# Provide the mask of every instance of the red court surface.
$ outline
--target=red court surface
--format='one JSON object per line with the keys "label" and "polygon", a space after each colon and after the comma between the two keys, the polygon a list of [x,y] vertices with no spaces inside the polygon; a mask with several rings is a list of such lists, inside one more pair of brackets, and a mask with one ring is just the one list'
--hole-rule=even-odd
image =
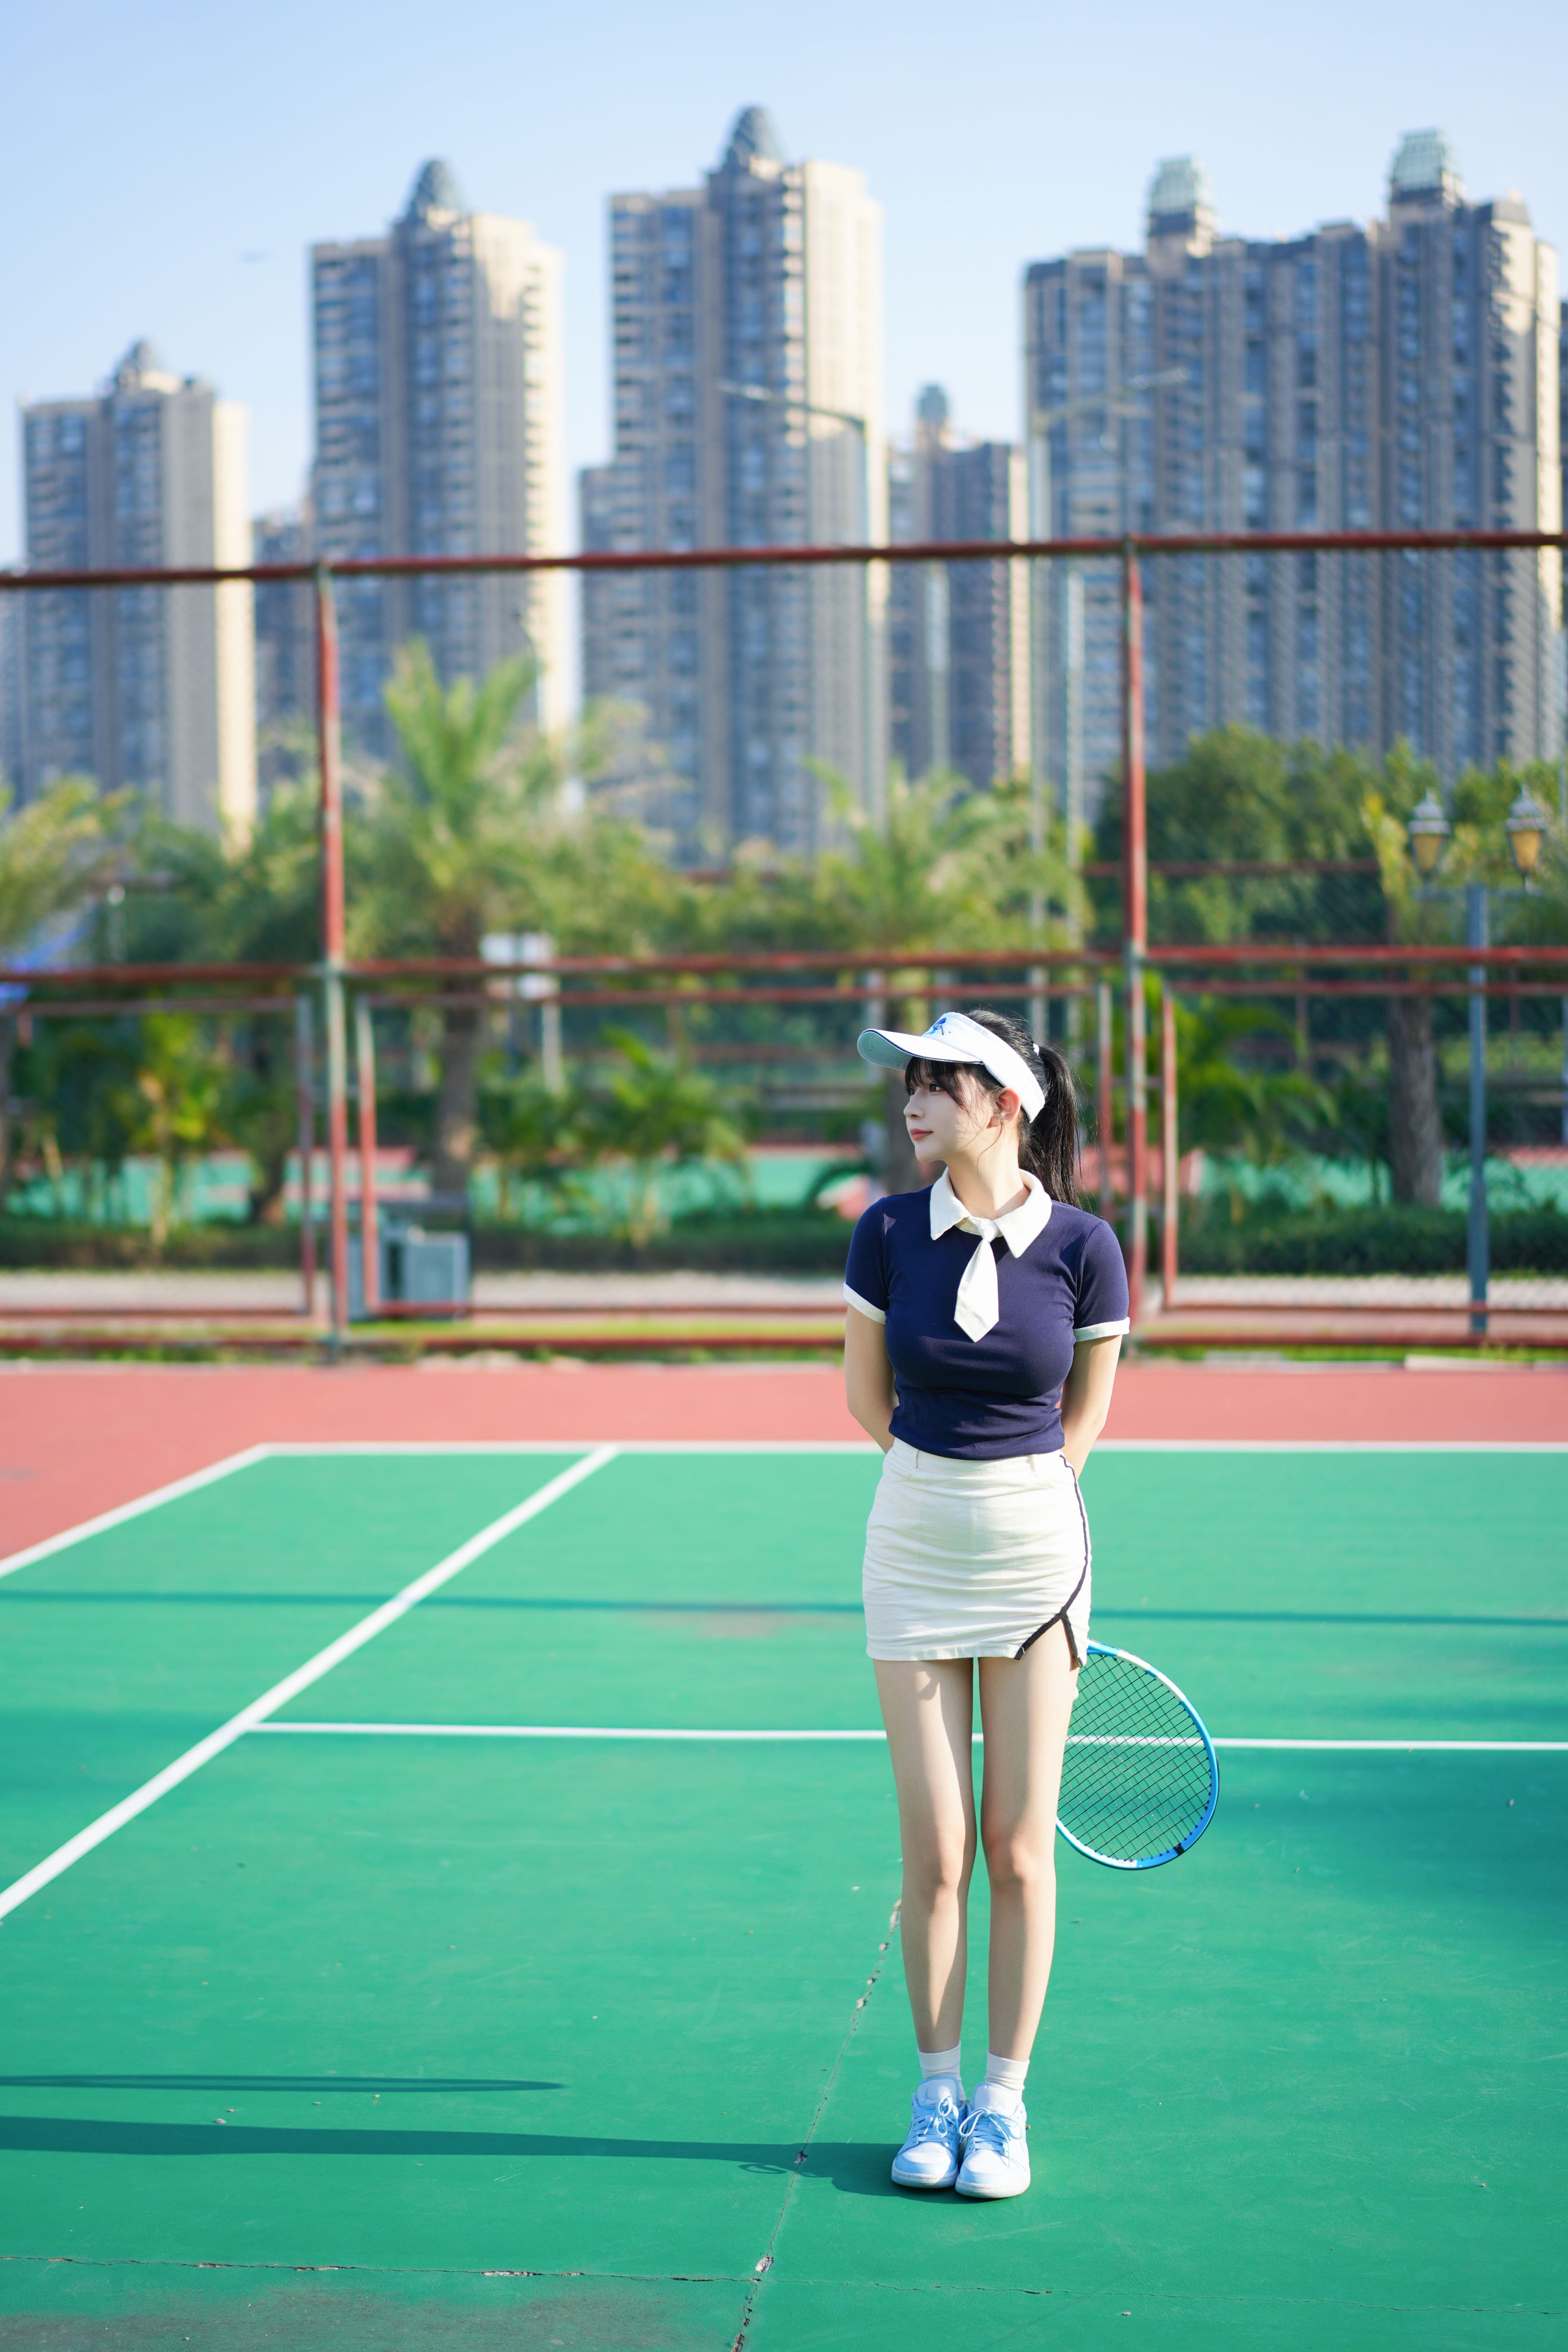
{"label": "red court surface", "polygon": [[[584,1366],[560,1363],[496,1367],[7,1366],[0,1373],[0,1556],[37,1542],[256,1443],[298,1441],[637,1440],[851,1441],[860,1435],[844,1410],[841,1372],[832,1365]],[[1121,1370],[1108,1436],[1122,1439],[1561,1443],[1568,1439],[1568,1367],[1223,1366],[1130,1363]]]}

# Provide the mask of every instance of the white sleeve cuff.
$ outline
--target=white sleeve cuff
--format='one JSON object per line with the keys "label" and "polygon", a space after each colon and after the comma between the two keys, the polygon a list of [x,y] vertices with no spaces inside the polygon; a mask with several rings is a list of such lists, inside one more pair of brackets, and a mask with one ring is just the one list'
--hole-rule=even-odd
{"label": "white sleeve cuff", "polygon": [[1075,1328],[1073,1334],[1075,1342],[1097,1340],[1127,1334],[1130,1330],[1130,1319],[1125,1318]]}
{"label": "white sleeve cuff", "polygon": [[886,1311],[872,1305],[845,1283],[843,1286],[844,1295],[848,1304],[868,1318],[879,1325],[886,1324]]}

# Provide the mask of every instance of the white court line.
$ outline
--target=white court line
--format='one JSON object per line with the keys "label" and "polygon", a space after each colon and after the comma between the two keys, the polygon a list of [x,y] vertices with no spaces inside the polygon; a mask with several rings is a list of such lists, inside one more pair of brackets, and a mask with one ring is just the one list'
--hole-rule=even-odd
{"label": "white court line", "polygon": [[1331,1739],[1251,1738],[1215,1738],[1213,1744],[1216,1748],[1258,1750],[1284,1749],[1294,1751],[1511,1753],[1568,1753],[1568,1741],[1467,1740],[1437,1739]]}
{"label": "white court line", "polygon": [[0,1920],[238,1739],[417,1605],[422,1600],[613,1459],[616,1448],[603,1445],[570,1466],[426,1571],[103,1814],[0,1894]]}
{"label": "white court line", "polygon": [[[545,1441],[289,1441],[258,1443],[0,1559],[2,1578],[242,1470],[275,1459],[349,1457],[521,1456],[582,1454],[597,1449],[605,1442],[597,1438],[566,1438]],[[874,1454],[877,1449],[869,1439],[858,1441],[635,1441],[613,1444],[615,1452],[637,1454]]]}
{"label": "white court line", "polygon": [[1153,1453],[1279,1454],[1545,1454],[1568,1453],[1568,1443],[1558,1441],[1427,1440],[1246,1440],[1129,1439],[1101,1438],[1096,1442],[1095,1452]]}
{"label": "white court line", "polygon": [[[531,1441],[287,1441],[258,1444],[0,1560],[0,1578],[237,1472],[270,1459],[397,1456],[419,1457],[550,1454],[595,1450],[604,1441],[589,1437]],[[1096,1450],[1102,1453],[1246,1454],[1546,1454],[1568,1453],[1568,1443],[1543,1441],[1331,1441],[1110,1439],[1100,1439]],[[855,1441],[704,1441],[644,1440],[616,1442],[614,1451],[630,1455],[742,1455],[870,1454],[878,1450],[869,1439]]]}
{"label": "white court line", "polygon": [[629,1741],[819,1742],[885,1741],[882,1729],[796,1729],[646,1727],[580,1726],[486,1725],[287,1721],[270,1720],[255,1723],[248,1727],[256,1733],[555,1740],[591,1739]]}
{"label": "white court line", "polygon": [[[320,1736],[571,1740],[766,1742],[859,1742],[886,1740],[881,1728],[833,1729],[712,1728],[281,1720],[253,1720],[243,1727],[257,1733]],[[1215,1737],[1212,1744],[1217,1749],[1272,1749],[1292,1751],[1475,1752],[1568,1753],[1568,1741],[1265,1738]],[[1102,1744],[1091,1735],[1069,1736],[1069,1744]],[[1197,1742],[1128,1742],[1123,1744],[1194,1745]]]}
{"label": "white court line", "polygon": [[58,1534],[0,1559],[0,1577],[5,1577],[90,1537],[118,1526],[268,1458],[273,1449],[259,1444],[220,1460],[201,1470],[153,1490],[134,1500],[68,1528]]}

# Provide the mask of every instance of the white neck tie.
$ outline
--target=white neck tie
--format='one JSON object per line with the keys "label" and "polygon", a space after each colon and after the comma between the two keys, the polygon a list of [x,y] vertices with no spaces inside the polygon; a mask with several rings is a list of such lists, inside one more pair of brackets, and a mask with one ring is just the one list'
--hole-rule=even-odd
{"label": "white neck tie", "polygon": [[1000,1312],[996,1265],[993,1245],[1001,1230],[996,1221],[966,1214],[959,1230],[973,1231],[981,1237],[959,1284],[954,1311],[956,1324],[973,1342],[982,1339],[997,1323]]}

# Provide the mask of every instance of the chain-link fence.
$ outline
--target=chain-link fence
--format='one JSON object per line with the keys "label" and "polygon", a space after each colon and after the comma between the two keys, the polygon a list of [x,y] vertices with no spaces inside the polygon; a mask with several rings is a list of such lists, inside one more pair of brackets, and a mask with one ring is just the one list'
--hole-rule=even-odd
{"label": "chain-link fence", "polygon": [[[584,836],[570,954],[542,930],[417,955],[351,956],[346,911],[389,889],[383,848],[368,854],[381,784],[344,801],[331,576],[296,563],[239,574],[27,578],[40,644],[81,611],[131,625],[157,587],[217,603],[243,579],[314,606],[313,642],[295,631],[317,698],[313,752],[291,742],[295,790],[320,797],[287,849],[283,929],[248,919],[243,963],[160,962],[155,904],[106,889],[71,973],[11,971],[1,1007],[13,1209],[93,1217],[221,1214],[220,1205],[297,1221],[310,1283],[318,1220],[341,1329],[355,1225],[373,1243],[379,1193],[440,1196],[465,1118],[461,1219],[558,1241],[598,1224],[640,1249],[672,1219],[800,1213],[795,1265],[828,1264],[856,1202],[911,1181],[895,1090],[868,1080],[853,1041],[867,1022],[918,1027],[949,1003],[1016,1010],[1074,1059],[1084,1101],[1084,1190],[1121,1231],[1148,1341],[1563,1339],[1568,1210],[1568,777],[1561,755],[1560,533],[1407,541],[1024,542],[582,557],[605,685],[616,687],[630,587],[661,586],[636,649],[647,693],[604,718],[587,814],[641,817],[670,877],[639,903],[604,833]],[[680,671],[716,584],[802,590],[820,571],[834,591],[833,761],[807,761],[798,729],[758,765],[715,701],[692,731]],[[751,719],[807,708],[811,632],[774,649],[760,621],[746,637]],[[62,636],[53,720],[82,721]],[[766,854],[742,838],[771,809],[784,835]],[[664,661],[667,711],[647,680]]]}

